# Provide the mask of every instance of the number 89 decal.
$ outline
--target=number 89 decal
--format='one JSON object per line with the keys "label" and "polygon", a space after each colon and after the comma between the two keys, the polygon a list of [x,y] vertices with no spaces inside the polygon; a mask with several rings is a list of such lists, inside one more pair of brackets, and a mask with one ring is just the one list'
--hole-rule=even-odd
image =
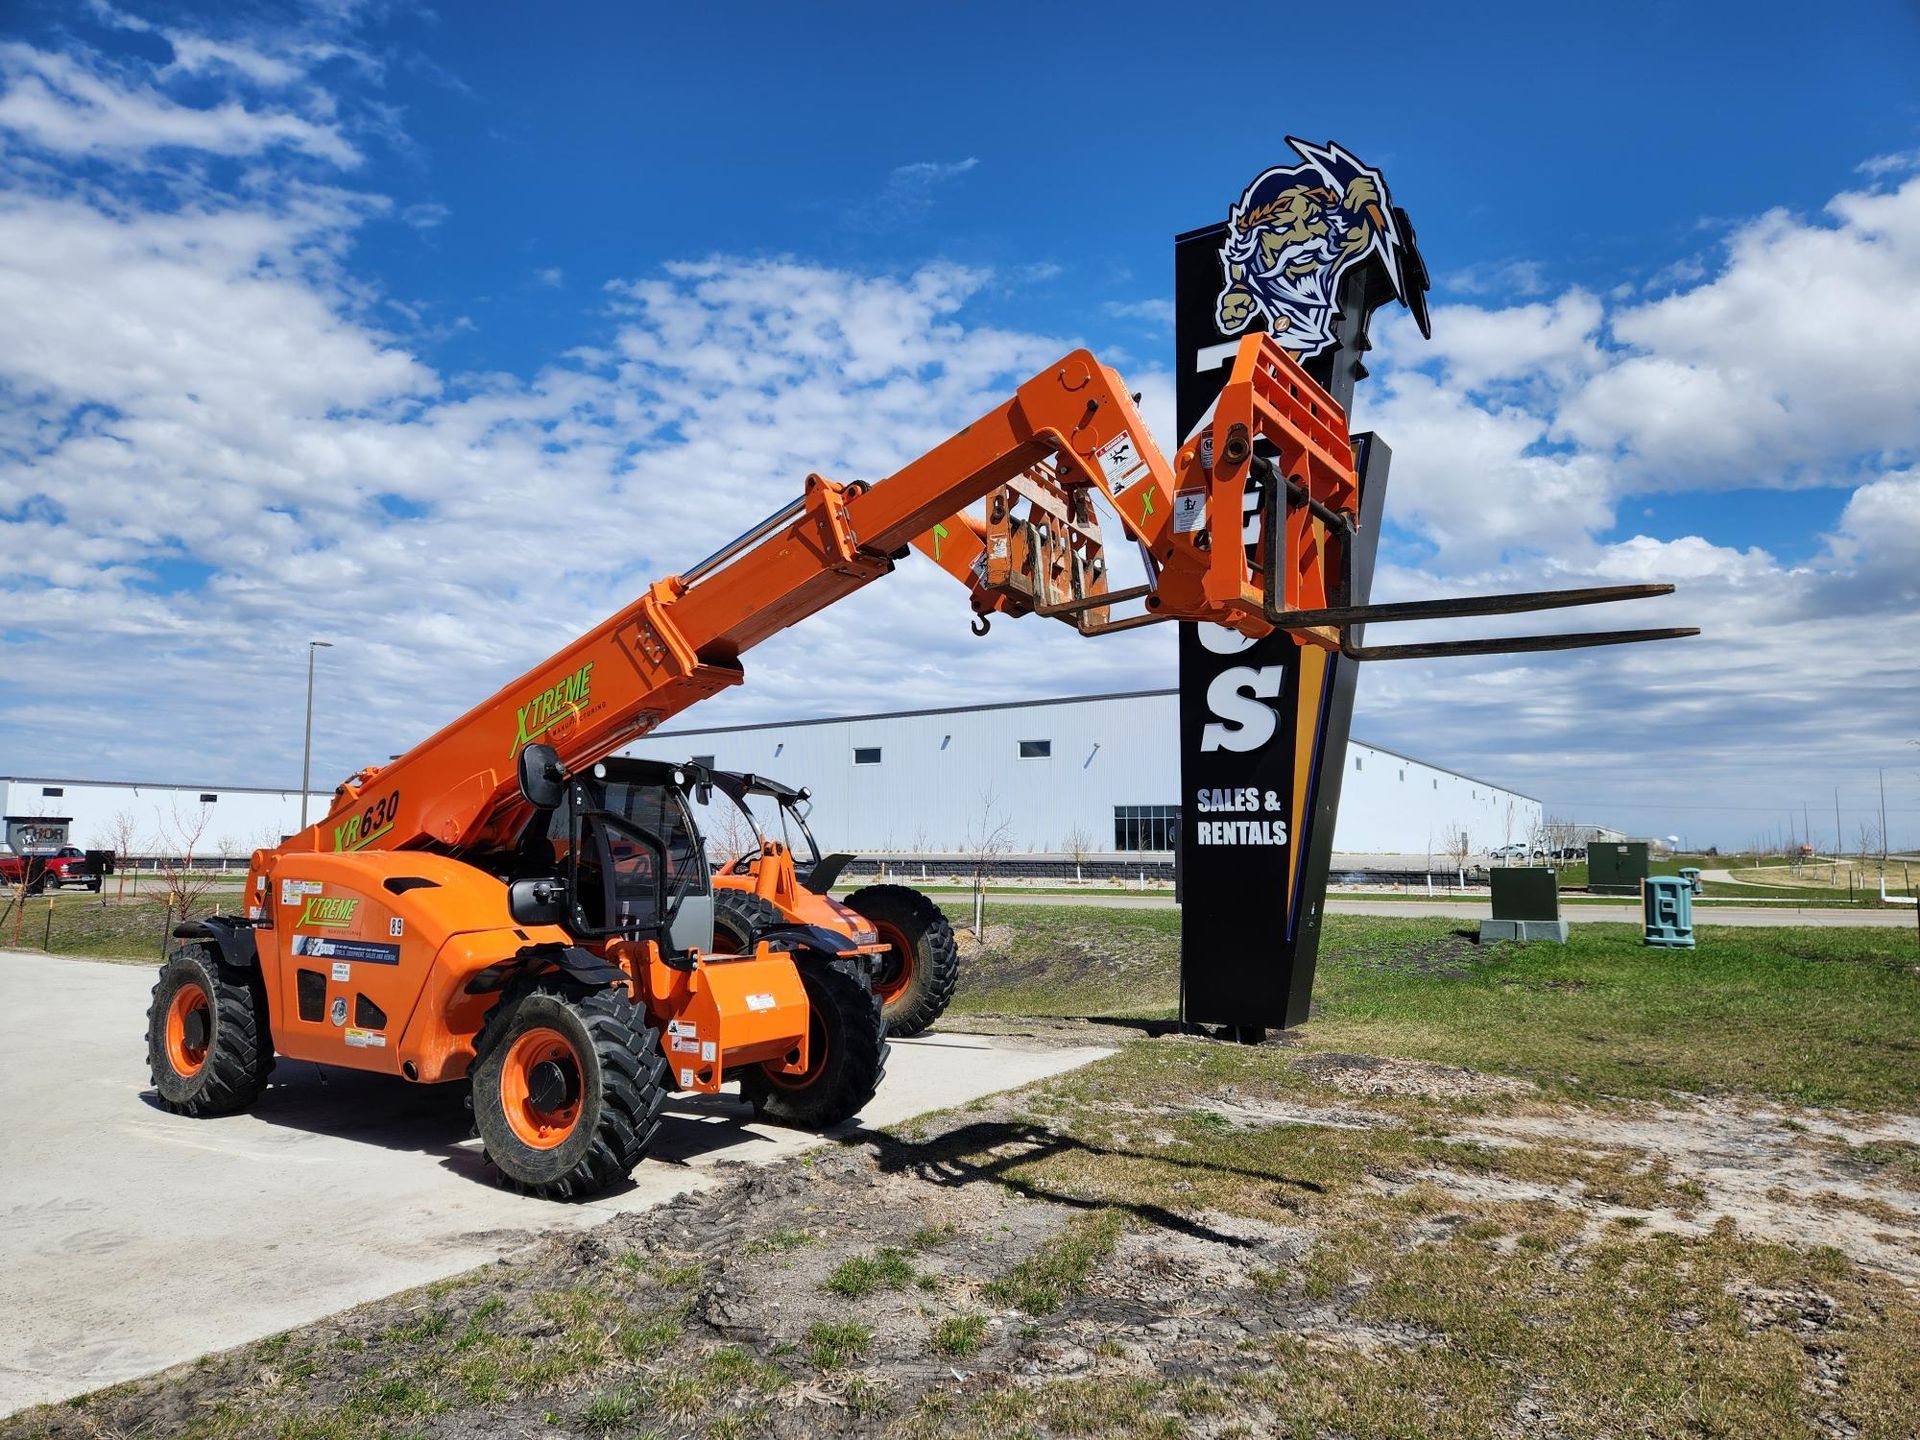
{"label": "number 89 decal", "polygon": [[350,851],[362,848],[389,831],[396,822],[400,792],[396,790],[334,827],[334,847],[336,851]]}

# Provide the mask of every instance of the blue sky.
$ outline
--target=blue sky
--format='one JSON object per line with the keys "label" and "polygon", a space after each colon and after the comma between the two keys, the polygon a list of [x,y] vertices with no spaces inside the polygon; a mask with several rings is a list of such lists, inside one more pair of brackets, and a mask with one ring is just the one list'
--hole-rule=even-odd
{"label": "blue sky", "polygon": [[[1703,641],[1652,652],[1371,672],[1356,729],[1378,742],[1509,780],[1569,814],[1738,845],[1778,828],[1801,801],[1865,813],[1874,771],[1889,767],[1896,839],[1920,836],[1920,726],[1910,647],[1920,566],[1920,18],[1911,4],[1851,5],[1811,26],[1794,6],[1367,7],[1359,59],[1285,10],[1177,21],[1165,7],[629,6],[59,6],[27,0],[0,25],[0,302],[18,327],[0,375],[0,768],[251,783],[298,765],[299,670],[308,634],[333,637],[317,772],[331,776],[399,748],[788,495],[807,469],[876,476],[972,416],[1069,343],[1088,342],[1137,379],[1168,440],[1170,235],[1216,218],[1293,133],[1338,140],[1386,172],[1435,273],[1435,341],[1389,323],[1357,413],[1396,449],[1383,589],[1401,595],[1654,577],[1682,582],[1680,602],[1632,623],[1703,623]],[[984,648],[967,635],[960,597],[909,573],[762,649],[728,719],[1166,683],[1171,652],[1157,637],[1103,647],[1036,631]],[[1672,754],[1690,792],[1677,800],[1637,756]],[[1824,641],[1840,628],[1870,640],[1843,668]],[[241,695],[199,683],[209,662],[249,677]],[[73,715],[91,716],[89,748],[73,748]]]}

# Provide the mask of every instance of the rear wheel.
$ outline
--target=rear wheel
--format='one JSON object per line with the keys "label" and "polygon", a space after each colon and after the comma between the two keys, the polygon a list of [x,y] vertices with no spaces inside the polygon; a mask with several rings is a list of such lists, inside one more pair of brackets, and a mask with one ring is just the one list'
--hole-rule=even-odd
{"label": "rear wheel", "polygon": [[591,1197],[628,1177],[656,1133],[666,1092],[667,1063],[643,1010],[618,989],[593,990],[548,978],[524,986],[502,998],[483,1029],[472,1084],[475,1121],[487,1155],[509,1186],[527,1194],[562,1200]]}
{"label": "rear wheel", "polygon": [[149,1012],[148,1044],[151,1079],[161,1104],[175,1113],[210,1117],[246,1109],[264,1089],[273,1060],[265,1006],[254,976],[226,968],[208,948],[194,946],[176,951],[160,970]]}
{"label": "rear wheel", "polygon": [[874,983],[882,1002],[890,1034],[905,1038],[921,1033],[937,1021],[949,1005],[957,984],[959,963],[957,946],[950,923],[931,898],[908,886],[874,884],[854,892],[843,902],[873,925],[881,940],[890,947]]}
{"label": "rear wheel", "polygon": [[883,1075],[888,1048],[885,1041],[886,1025],[879,1001],[865,981],[838,964],[796,963],[809,1003],[810,1021],[807,1071],[799,1075],[782,1074],[771,1062],[739,1071],[743,1094],[753,1105],[757,1115],[780,1124],[809,1129],[826,1128],[853,1117],[871,1100]]}
{"label": "rear wheel", "polygon": [[713,892],[715,927],[713,954],[750,954],[753,948],[753,937],[763,931],[784,923],[784,916],[770,901],[749,891],[716,888]]}

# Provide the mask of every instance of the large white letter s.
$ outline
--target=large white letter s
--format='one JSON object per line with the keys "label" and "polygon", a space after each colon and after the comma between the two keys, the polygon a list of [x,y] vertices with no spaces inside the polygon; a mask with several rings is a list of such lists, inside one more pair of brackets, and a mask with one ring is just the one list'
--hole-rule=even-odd
{"label": "large white letter s", "polygon": [[1222,749],[1239,752],[1257,750],[1271,738],[1277,726],[1277,714],[1263,700],[1276,698],[1280,693],[1285,666],[1239,667],[1224,670],[1209,683],[1207,694],[1208,709],[1224,723],[1208,723],[1204,728],[1201,748],[1204,753]]}

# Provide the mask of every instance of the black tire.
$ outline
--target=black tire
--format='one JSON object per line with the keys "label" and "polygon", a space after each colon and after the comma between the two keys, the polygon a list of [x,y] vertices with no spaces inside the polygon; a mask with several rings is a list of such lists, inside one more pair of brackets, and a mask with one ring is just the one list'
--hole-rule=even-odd
{"label": "black tire", "polygon": [[725,954],[750,954],[753,948],[753,938],[762,931],[787,922],[779,909],[763,897],[747,891],[716,888],[713,892],[715,930],[712,953]]}
{"label": "black tire", "polygon": [[761,1064],[738,1071],[743,1095],[752,1103],[757,1116],[782,1125],[805,1129],[825,1129],[853,1117],[871,1100],[883,1076],[888,1051],[885,1021],[878,998],[849,965],[796,962],[808,998],[811,1015],[810,1056],[813,1065],[807,1075],[794,1078],[777,1077]]}
{"label": "black tire", "polygon": [[865,887],[848,895],[843,903],[873,924],[893,947],[874,983],[881,995],[889,1034],[904,1038],[923,1033],[943,1015],[956,991],[959,969],[958,948],[951,925],[934,900],[907,886],[884,884]]}
{"label": "black tire", "polygon": [[[594,989],[547,976],[510,988],[490,1014],[476,1046],[479,1056],[471,1075],[474,1120],[487,1156],[507,1186],[527,1195],[560,1200],[589,1198],[628,1178],[658,1131],[668,1076],[668,1064],[644,1010],[620,989]],[[508,1115],[509,1061],[518,1066],[529,1052],[517,1046],[531,1031],[561,1036],[570,1051],[569,1081],[575,1097],[563,1138],[548,1146],[531,1143]]]}
{"label": "black tire", "polygon": [[161,1106],[176,1113],[199,1117],[229,1114],[248,1108],[264,1089],[274,1061],[264,993],[257,972],[241,972],[223,964],[209,947],[191,946],[177,950],[162,966],[152,996],[148,1020],[148,1052],[151,1078]]}

